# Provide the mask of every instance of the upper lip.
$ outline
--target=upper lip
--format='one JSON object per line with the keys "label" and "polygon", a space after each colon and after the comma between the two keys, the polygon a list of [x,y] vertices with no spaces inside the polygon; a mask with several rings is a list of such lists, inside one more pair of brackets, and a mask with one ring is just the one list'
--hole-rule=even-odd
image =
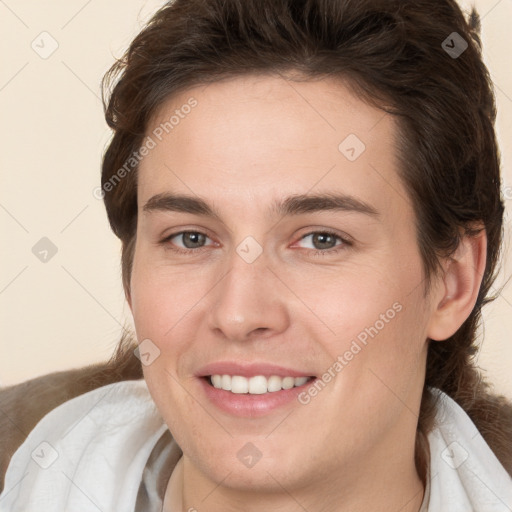
{"label": "upper lip", "polygon": [[307,372],[294,369],[269,363],[261,362],[243,363],[232,361],[218,361],[206,365],[199,369],[196,375],[200,377],[204,377],[214,375],[236,375],[243,376],[247,378],[255,376],[263,376],[268,377],[273,376],[310,377],[315,375],[311,372]]}

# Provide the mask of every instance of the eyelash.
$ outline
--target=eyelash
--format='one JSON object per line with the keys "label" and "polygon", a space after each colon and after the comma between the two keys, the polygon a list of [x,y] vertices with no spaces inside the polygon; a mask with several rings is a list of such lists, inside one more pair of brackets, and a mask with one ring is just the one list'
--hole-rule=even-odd
{"label": "eyelash", "polygon": [[[310,232],[301,237],[300,241],[307,237],[315,234],[319,234],[331,236],[336,238],[343,242],[340,246],[334,246],[337,247],[342,247],[338,249],[334,248],[323,250],[310,249],[312,257],[323,257],[340,253],[353,245],[352,242],[334,232],[327,230],[316,231]],[[170,240],[177,236],[189,233],[199,234],[209,238],[204,232],[189,230],[187,231],[181,231],[170,235],[161,240],[160,244],[165,246],[169,245]],[[183,254],[200,253],[205,247],[193,249],[183,249],[170,246],[170,250],[176,253]]]}

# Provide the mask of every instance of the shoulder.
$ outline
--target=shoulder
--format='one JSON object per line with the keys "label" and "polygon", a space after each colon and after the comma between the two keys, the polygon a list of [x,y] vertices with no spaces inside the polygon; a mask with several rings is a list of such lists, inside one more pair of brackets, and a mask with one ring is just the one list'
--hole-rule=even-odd
{"label": "shoulder", "polygon": [[[13,455],[5,476],[4,492],[0,497],[0,511],[45,509],[44,505],[63,510],[70,505],[79,509],[92,501],[102,510],[113,510],[120,494],[128,503],[133,497],[133,476],[142,470],[153,445],[167,428],[150,395],[144,380],[129,380],[106,385],[67,401],[52,410],[41,419]],[[14,505],[18,508],[9,508],[8,504]]]}
{"label": "shoulder", "polygon": [[485,510],[489,512],[504,512],[510,510],[508,505],[512,504],[512,479],[465,411],[451,398],[440,390],[434,388],[430,389],[437,401],[435,426],[428,436],[430,448],[430,461],[429,474],[431,495],[428,511],[446,509],[447,505],[451,506],[450,510],[454,512],[469,510]]}
{"label": "shoulder", "polygon": [[143,377],[138,359],[133,357],[132,346],[128,346],[129,338],[123,337],[116,353],[110,361],[102,362],[84,367],[46,374],[0,390],[0,493],[3,488],[4,476],[12,456],[38,422],[47,414],[61,404],[93,390],[115,382],[140,379]]}

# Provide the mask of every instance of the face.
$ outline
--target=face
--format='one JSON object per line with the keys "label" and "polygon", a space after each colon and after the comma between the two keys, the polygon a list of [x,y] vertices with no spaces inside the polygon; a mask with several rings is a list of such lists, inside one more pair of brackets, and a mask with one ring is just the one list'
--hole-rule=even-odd
{"label": "face", "polygon": [[129,298],[139,342],[144,342],[149,354],[143,368],[149,391],[185,456],[186,462],[202,478],[235,488],[303,488],[332,481],[334,475],[343,475],[347,483],[383,460],[403,463],[403,446],[413,447],[424,374],[430,305],[426,302],[412,207],[398,175],[395,141],[397,127],[392,117],[363,103],[342,83],[328,80],[298,83],[268,76],[246,76],[188,90],[163,103],[147,132],[147,153],[139,164],[137,235]]}

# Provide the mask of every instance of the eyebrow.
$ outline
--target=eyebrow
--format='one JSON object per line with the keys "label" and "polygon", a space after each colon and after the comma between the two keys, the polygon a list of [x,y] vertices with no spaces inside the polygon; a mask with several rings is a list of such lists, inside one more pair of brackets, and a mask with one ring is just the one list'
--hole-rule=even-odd
{"label": "eyebrow", "polygon": [[[281,200],[276,200],[270,205],[269,215],[280,216],[292,216],[309,213],[328,211],[342,211],[359,213],[378,218],[381,214],[371,205],[351,195],[335,193],[322,193],[324,194],[293,195]],[[221,216],[217,210],[201,198],[182,194],[161,193],[151,197],[143,207],[143,212],[170,211],[188,213],[212,218],[221,221]]]}

